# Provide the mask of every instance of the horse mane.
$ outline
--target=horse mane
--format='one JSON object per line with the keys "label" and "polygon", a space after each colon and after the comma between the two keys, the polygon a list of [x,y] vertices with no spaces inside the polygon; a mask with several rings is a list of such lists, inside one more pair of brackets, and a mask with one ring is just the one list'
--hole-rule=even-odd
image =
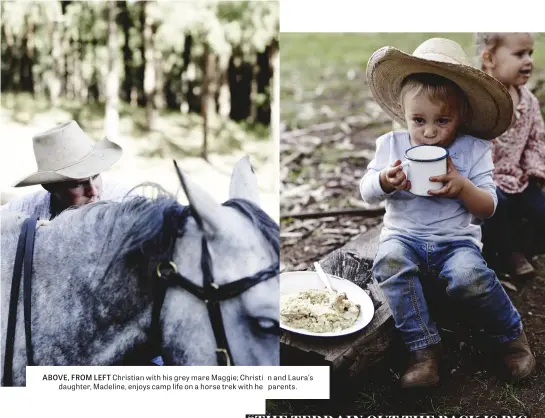
{"label": "horse mane", "polygon": [[59,233],[65,233],[68,228],[77,236],[85,235],[90,236],[95,235],[97,240],[102,240],[102,246],[99,257],[95,266],[95,272],[99,265],[107,265],[102,278],[105,278],[115,264],[126,259],[142,260],[142,255],[149,259],[165,255],[174,245],[174,241],[183,233],[187,217],[186,207],[182,205],[169,195],[162,195],[154,199],[140,196],[132,196],[120,202],[108,201],[97,202],[77,209],[68,209],[55,219],[52,224],[62,223],[64,227],[58,229]]}
{"label": "horse mane", "polygon": [[[142,266],[142,260],[151,261],[171,256],[175,240],[183,234],[187,220],[191,212],[190,206],[183,206],[171,195],[165,193],[154,199],[140,196],[129,196],[120,202],[110,201],[101,201],[75,209],[68,209],[52,221],[51,226],[59,223],[59,229],[55,228],[56,239],[65,240],[65,233],[71,230],[75,237],[94,236],[96,246],[100,245],[99,256],[95,261],[93,277],[102,266],[106,265],[101,279],[106,278],[110,271],[116,264],[127,260],[126,266],[138,266],[142,268],[151,268],[151,263]],[[245,199],[229,199],[224,205],[237,209],[262,233],[269,244],[276,258],[278,258],[280,245],[279,226],[257,205]]]}

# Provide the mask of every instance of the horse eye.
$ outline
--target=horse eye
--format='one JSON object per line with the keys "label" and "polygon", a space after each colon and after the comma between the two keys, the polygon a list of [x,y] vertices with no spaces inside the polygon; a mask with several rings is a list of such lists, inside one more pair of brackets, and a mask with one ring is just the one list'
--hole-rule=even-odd
{"label": "horse eye", "polygon": [[270,334],[279,334],[280,330],[279,323],[278,321],[273,319],[264,317],[259,317],[261,318],[254,318],[253,320],[256,327],[257,328],[262,332]]}

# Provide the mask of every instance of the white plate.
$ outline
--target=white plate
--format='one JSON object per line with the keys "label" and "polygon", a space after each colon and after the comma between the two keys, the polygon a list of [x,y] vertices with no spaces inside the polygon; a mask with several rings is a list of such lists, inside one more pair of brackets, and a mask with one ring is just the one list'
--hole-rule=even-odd
{"label": "white plate", "polygon": [[[338,332],[329,332],[319,333],[313,332],[303,329],[293,328],[286,325],[281,322],[280,325],[285,330],[305,335],[327,337],[332,337],[346,335],[356,332],[362,329],[370,323],[374,315],[374,307],[371,299],[364,290],[357,285],[349,281],[326,273],[334,290],[345,293],[350,301],[360,305],[360,315],[354,324],[350,327]],[[286,272],[280,274],[280,293],[285,294],[297,292],[308,289],[325,289],[325,285],[321,281],[316,272],[310,271],[299,271],[295,272]]]}

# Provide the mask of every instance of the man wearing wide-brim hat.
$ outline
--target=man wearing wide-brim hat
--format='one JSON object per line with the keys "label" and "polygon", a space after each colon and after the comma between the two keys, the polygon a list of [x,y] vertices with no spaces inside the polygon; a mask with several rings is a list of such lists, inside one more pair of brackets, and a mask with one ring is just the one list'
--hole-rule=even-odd
{"label": "man wearing wide-brim hat", "polygon": [[122,197],[123,192],[120,187],[111,185],[103,185],[101,173],[108,169],[120,159],[122,155],[121,147],[105,138],[97,142],[93,141],[81,128],[76,121],[72,120],[35,135],[33,139],[33,147],[37,170],[14,183],[12,187],[23,187],[35,185],[41,185],[45,189],[16,198],[1,207],[2,209],[37,216],[42,220],[50,220],[69,207],[76,207],[102,200]]}

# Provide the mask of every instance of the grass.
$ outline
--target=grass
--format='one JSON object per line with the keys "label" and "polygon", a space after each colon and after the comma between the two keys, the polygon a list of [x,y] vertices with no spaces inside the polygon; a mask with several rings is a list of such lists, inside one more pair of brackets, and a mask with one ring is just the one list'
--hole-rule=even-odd
{"label": "grass", "polygon": [[378,404],[377,400],[375,399],[376,395],[377,394],[373,393],[360,392],[358,398],[355,402],[356,407],[357,406],[359,411],[371,411],[375,410],[375,409]]}
{"label": "grass", "polygon": [[[443,37],[451,39],[459,43],[469,57],[477,63],[472,33],[361,33],[357,34],[327,33],[280,33],[281,89],[281,120],[290,128],[306,127],[341,115],[358,113],[369,94],[365,78],[365,69],[369,58],[374,51],[384,46],[393,46],[405,52],[412,52],[424,40],[434,37]],[[545,69],[545,34],[536,34],[535,39],[535,51],[534,56],[536,69]]]}
{"label": "grass", "polygon": [[517,389],[512,385],[508,384],[504,384],[504,386],[500,393],[500,400],[504,402],[509,405],[509,404],[513,406],[511,409],[522,409],[525,413],[529,413],[527,405],[519,399],[521,396],[517,393]]}

